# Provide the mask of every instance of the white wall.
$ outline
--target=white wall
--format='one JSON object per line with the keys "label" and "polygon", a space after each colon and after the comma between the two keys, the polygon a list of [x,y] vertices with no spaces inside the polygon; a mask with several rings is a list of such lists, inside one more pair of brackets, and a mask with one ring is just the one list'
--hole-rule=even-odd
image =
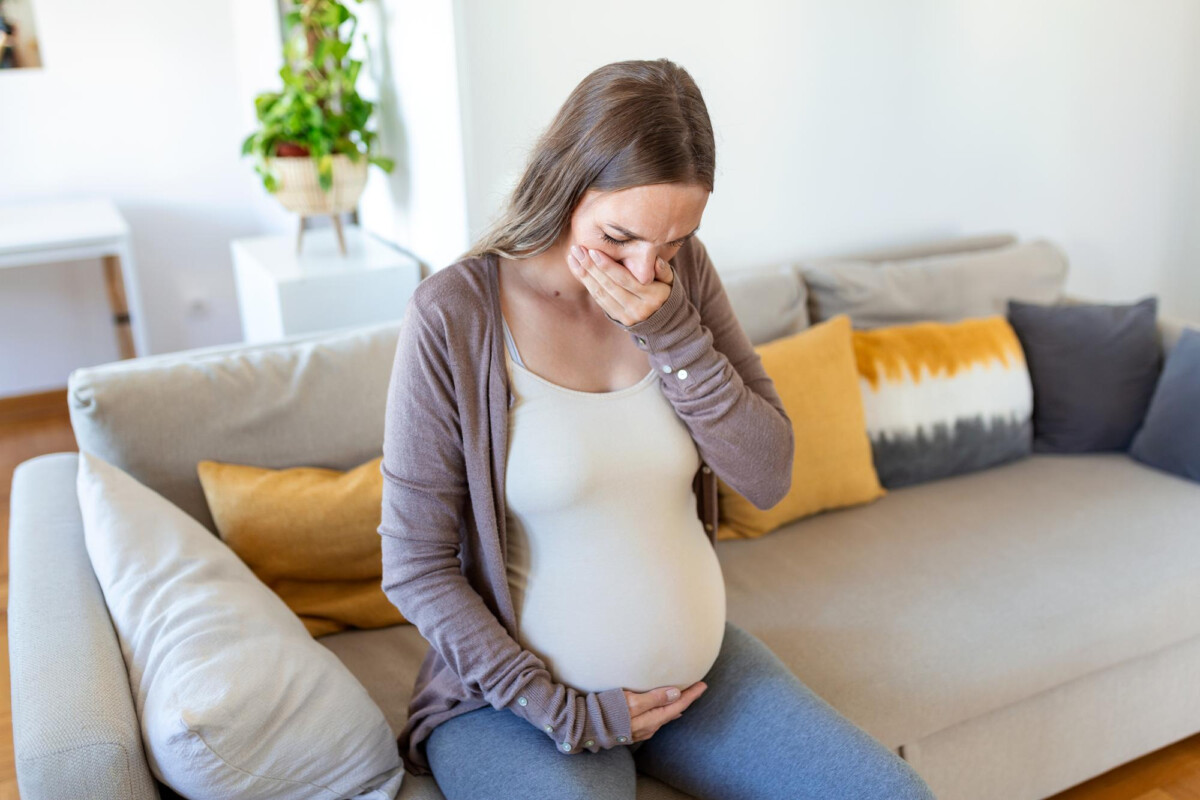
{"label": "white wall", "polygon": [[[360,79],[360,91],[379,98],[383,150],[399,162],[391,177],[372,167],[361,209],[363,225],[408,247],[440,269],[482,232],[517,176],[529,147],[574,85],[596,66],[626,58],[672,57],[691,71],[705,95],[717,134],[719,172],[701,232],[721,269],[937,236],[1000,230],[1053,238],[1071,257],[1070,292],[1116,303],[1158,292],[1164,313],[1200,318],[1200,52],[1200,4],[1192,0],[827,0],[617,0],[589,5],[541,0],[369,0],[353,7],[380,50]],[[38,0],[36,9],[44,68],[0,74],[0,203],[94,194],[111,196],[131,224],[152,353],[240,340],[228,240],[238,236],[295,231],[295,220],[266,195],[239,145],[253,127],[253,95],[278,86],[274,0],[189,4],[126,0],[100,5],[79,0]],[[0,271],[0,396],[63,387],[70,369],[118,357],[98,261]]]}
{"label": "white wall", "polygon": [[742,0],[617,0],[586,6],[541,0],[456,0],[462,27],[464,105],[471,110],[465,136],[470,235],[480,234],[522,169],[528,149],[576,83],[597,66],[622,59],[668,57],[688,69],[704,93],[717,138],[717,178],[700,233],[721,269],[944,235],[1010,230],[1025,238],[1047,236],[1065,247],[1071,262],[1068,292],[1115,303],[1158,292],[1162,311],[1200,319],[1200,53],[1200,4],[1192,0],[969,0]]}
{"label": "white wall", "polygon": [[[239,341],[242,335],[228,242],[239,236],[295,232],[298,220],[264,191],[249,158],[240,157],[241,141],[256,128],[253,99],[259,92],[279,89],[280,54],[276,0],[236,0],[205,4],[156,3],[149,0],[121,0],[101,6],[81,0],[35,0],[45,68],[0,73],[0,204],[89,195],[110,196],[131,226],[151,353]],[[391,176],[371,166],[359,220],[370,231],[405,246],[431,264],[446,262],[468,247],[454,22],[451,0],[368,0],[351,4],[370,46],[357,39],[352,54],[366,61],[357,86],[364,97],[377,99],[381,153],[398,161]],[[0,271],[0,397],[60,388],[73,368],[115,360],[120,355],[108,310],[99,260]]]}
{"label": "white wall", "polygon": [[[232,17],[225,3],[196,4],[125,0],[99,4],[85,0],[38,0],[36,10],[43,68],[0,73],[0,203],[23,203],[39,199],[97,195],[111,198],[130,225],[151,352],[162,352],[241,339],[232,278],[229,239],[287,225],[258,184],[249,160],[240,159],[240,140],[252,130],[253,108],[246,109],[239,92]],[[99,260],[0,270],[0,396],[62,388],[71,368],[118,359],[117,341],[108,310]]]}
{"label": "white wall", "polygon": [[360,77],[360,93],[378,98],[378,127],[380,147],[397,162],[391,175],[375,170],[359,205],[362,225],[393,242],[399,242],[435,269],[450,263],[469,247],[462,135],[464,114],[459,87],[459,63],[462,53],[456,45],[455,15],[452,0],[386,0],[371,13],[358,12],[360,27],[377,46],[371,49],[379,55]]}

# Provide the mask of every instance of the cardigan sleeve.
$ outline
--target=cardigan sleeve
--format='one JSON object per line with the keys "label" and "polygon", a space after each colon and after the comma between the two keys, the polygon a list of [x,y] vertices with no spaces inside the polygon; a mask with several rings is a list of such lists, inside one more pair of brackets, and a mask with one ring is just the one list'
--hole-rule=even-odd
{"label": "cardigan sleeve", "polygon": [[469,689],[482,696],[495,708],[507,708],[551,737],[560,753],[597,751],[632,742],[630,711],[622,687],[587,693],[554,681],[543,659],[517,643],[462,572],[460,537],[465,534],[465,515],[469,510],[469,493],[459,411],[446,340],[438,325],[427,322],[419,304],[411,301],[401,324],[392,376],[389,383],[381,471],[384,477],[382,517],[379,529],[382,547],[382,590],[405,618],[410,621]]}
{"label": "cardigan sleeve", "polygon": [[718,477],[762,511],[780,502],[790,490],[795,441],[791,422],[773,382],[739,321],[703,243],[695,236],[689,243],[692,267],[684,279],[694,281],[698,305],[693,303],[678,269],[667,299],[649,318],[630,326],[614,321],[630,333],[638,347],[647,352],[651,363],[659,372],[661,389],[689,430],[701,456]]}

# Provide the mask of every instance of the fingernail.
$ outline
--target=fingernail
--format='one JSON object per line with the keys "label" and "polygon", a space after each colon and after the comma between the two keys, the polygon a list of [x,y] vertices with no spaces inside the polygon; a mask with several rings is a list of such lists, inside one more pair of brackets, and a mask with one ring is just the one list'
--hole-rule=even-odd
{"label": "fingernail", "polygon": [[667,692],[668,699],[672,701],[677,700],[680,696],[680,692],[677,688],[671,687]]}
{"label": "fingernail", "polygon": [[597,251],[589,249],[589,253],[592,259],[595,264],[600,265],[601,263],[601,259],[599,254]]}
{"label": "fingernail", "polygon": [[570,249],[571,254],[577,259],[582,260],[582,248],[577,245],[572,245]]}

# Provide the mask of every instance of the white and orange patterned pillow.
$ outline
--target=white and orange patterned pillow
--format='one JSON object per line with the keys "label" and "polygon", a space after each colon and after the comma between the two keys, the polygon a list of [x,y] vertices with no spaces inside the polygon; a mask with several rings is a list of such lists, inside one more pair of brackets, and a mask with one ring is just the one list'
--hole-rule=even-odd
{"label": "white and orange patterned pillow", "polygon": [[893,488],[987,468],[1029,455],[1032,451],[1032,384],[1020,342],[1006,318],[998,314],[949,323],[927,322],[853,331],[853,341],[874,465],[883,487]]}

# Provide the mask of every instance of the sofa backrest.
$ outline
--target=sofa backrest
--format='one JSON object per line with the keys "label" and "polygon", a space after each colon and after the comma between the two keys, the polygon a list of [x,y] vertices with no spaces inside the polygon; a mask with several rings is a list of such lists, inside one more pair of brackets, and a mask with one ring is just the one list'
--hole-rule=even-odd
{"label": "sofa backrest", "polygon": [[[810,325],[809,294],[800,265],[853,261],[884,262],[924,258],[934,256],[1011,248],[1019,241],[1016,235],[1009,233],[994,233],[931,240],[904,245],[810,258],[762,267],[723,271],[722,280],[735,312],[753,343],[757,345],[800,331]],[[1200,328],[1200,321],[1188,321],[1159,314],[1158,333],[1164,354],[1168,354],[1185,327]],[[1061,303],[1102,302],[1065,294],[1056,301]]]}
{"label": "sofa backrest", "polygon": [[[215,533],[215,527],[196,472],[197,462],[205,459],[275,468],[310,466],[347,470],[381,454],[387,391],[399,329],[399,321],[302,335],[262,344],[235,343],[130,359],[73,370],[68,379],[69,413],[79,447],[115,465],[181,507]],[[739,314],[763,341],[803,329],[808,324],[803,280],[793,267],[786,265],[741,274],[746,280],[730,280],[729,293]],[[890,258],[897,252],[916,255],[1007,244],[1006,235],[938,240],[877,253]]]}
{"label": "sofa backrest", "polygon": [[291,337],[271,343],[222,345],[132,359],[73,370],[68,379],[69,413],[79,448],[114,464],[182,508],[215,533],[215,527],[197,475],[196,464],[204,459],[276,468],[315,466],[346,470],[381,455],[387,392],[399,330],[398,321]]}
{"label": "sofa backrest", "polygon": [[752,343],[756,345],[799,332],[810,325],[809,293],[799,264],[818,264],[837,261],[881,262],[996,249],[1013,245],[1019,240],[1013,233],[995,233],[968,236],[940,238],[909,244],[806,259],[761,267],[722,271],[722,282],[735,313]]}
{"label": "sofa backrest", "polygon": [[845,260],[881,262],[921,258],[948,254],[963,253],[995,249],[1012,245],[1018,243],[1018,236],[1010,232],[995,233],[941,238],[920,241],[906,245],[894,245],[816,258],[805,259],[809,263],[818,263],[828,260],[847,261]]}
{"label": "sofa backrest", "polygon": [[929,321],[950,323],[969,318],[1006,313],[1009,299],[1044,304],[1054,303],[1061,297],[1070,270],[1066,251],[1044,237],[996,248],[880,261],[853,260],[805,262],[800,271],[809,291],[809,318],[816,323],[844,313],[850,316],[854,329],[867,329]]}

